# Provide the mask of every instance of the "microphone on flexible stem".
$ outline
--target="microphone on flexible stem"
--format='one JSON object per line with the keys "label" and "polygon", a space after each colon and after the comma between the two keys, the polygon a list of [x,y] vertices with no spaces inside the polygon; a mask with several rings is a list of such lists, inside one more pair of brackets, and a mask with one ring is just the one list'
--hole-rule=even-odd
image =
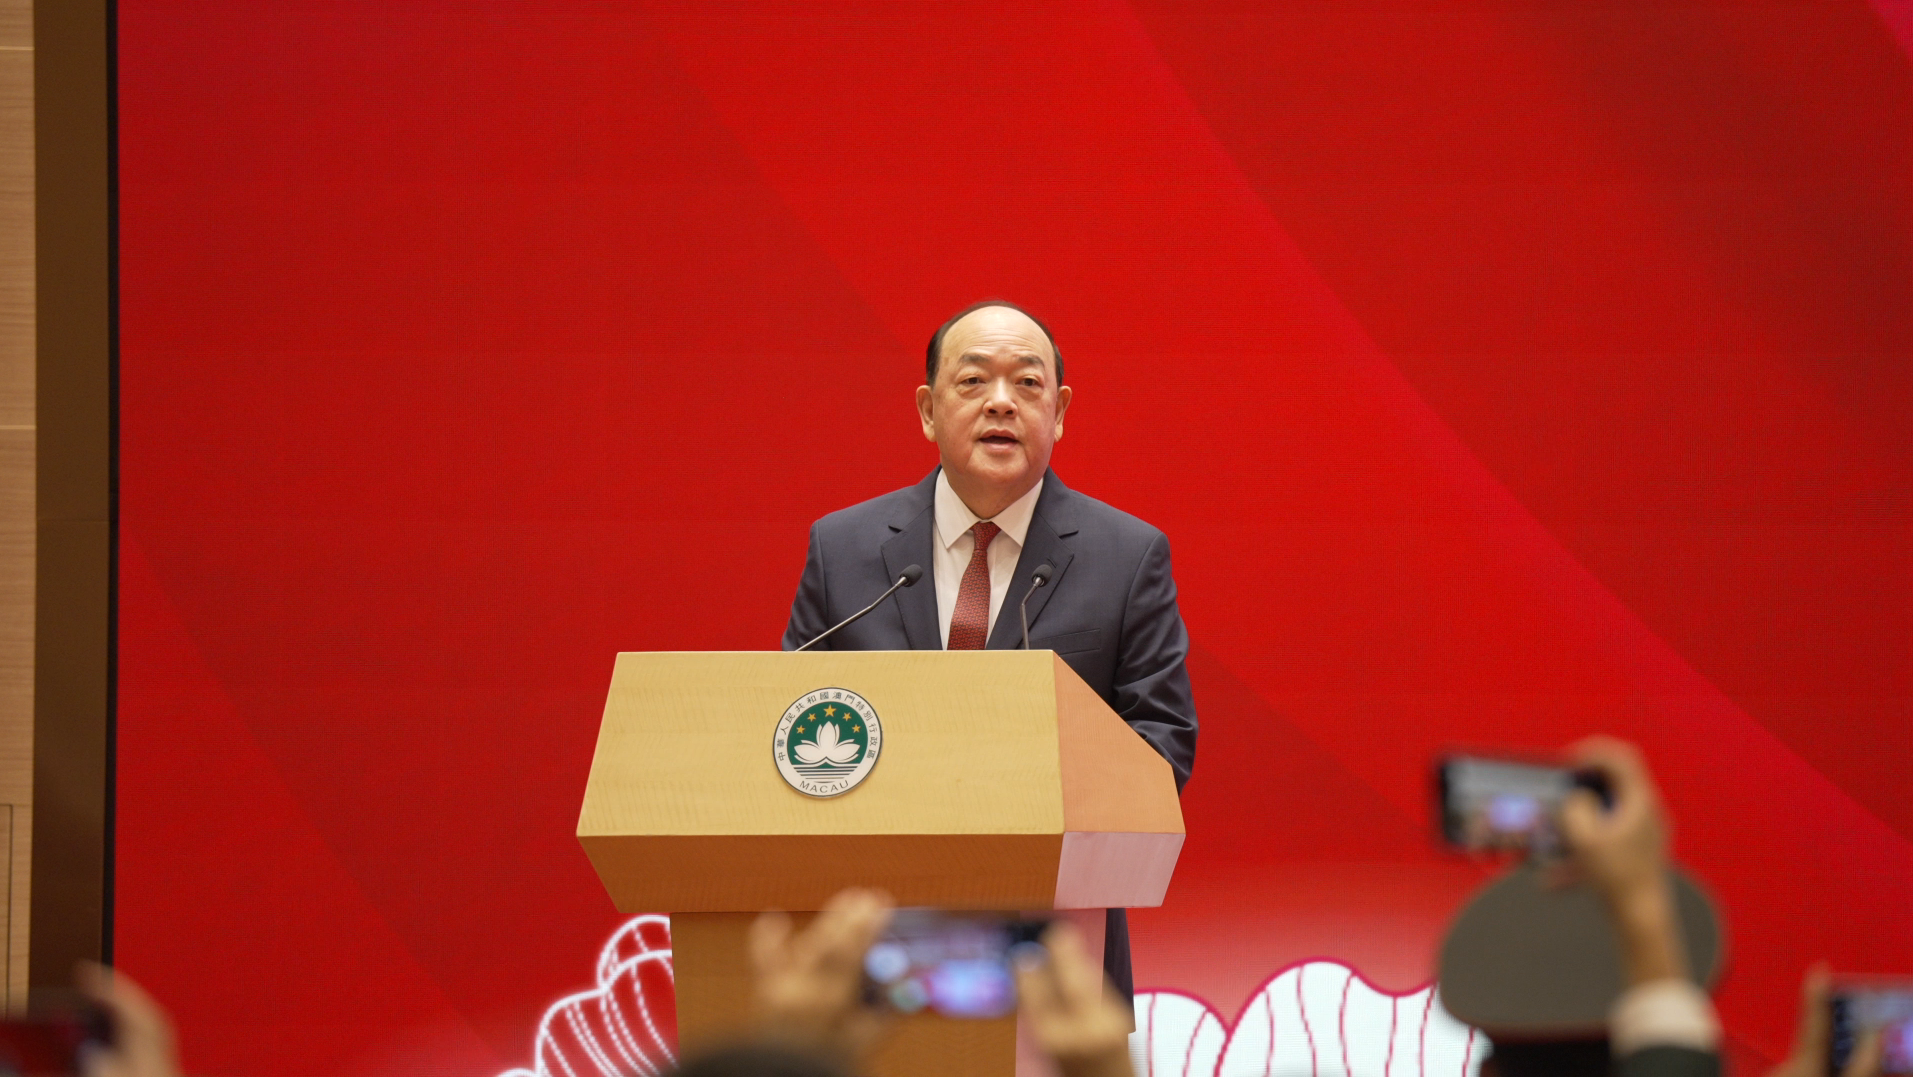
{"label": "microphone on flexible stem", "polygon": [[1053,564],[1046,561],[1033,572],[1031,585],[1020,604],[1023,644],[1025,650],[1029,650],[1029,625],[1027,607],[1029,600],[1036,590],[1046,584],[1055,571]]}
{"label": "microphone on flexible stem", "polygon": [[900,588],[911,586],[923,576],[923,568],[917,564],[912,564],[902,571],[895,582],[873,602],[836,625],[828,629],[796,649],[796,652],[805,651],[824,639],[868,614]]}

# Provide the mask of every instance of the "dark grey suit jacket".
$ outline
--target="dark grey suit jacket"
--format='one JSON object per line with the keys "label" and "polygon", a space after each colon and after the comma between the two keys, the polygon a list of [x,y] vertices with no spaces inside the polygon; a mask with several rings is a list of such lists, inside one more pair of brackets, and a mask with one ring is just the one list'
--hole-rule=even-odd
{"label": "dark grey suit jacket", "polygon": [[[1053,650],[1171,765],[1180,789],[1191,773],[1198,725],[1185,665],[1189,642],[1179,613],[1166,536],[1150,524],[1067,488],[1052,470],[1046,474],[1010,589],[986,643],[989,650],[1021,647],[1018,608],[1035,567],[1048,560],[1056,575],[1029,600],[1031,648]],[[933,576],[935,470],[919,483],[825,516],[812,526],[808,556],[782,647],[792,650],[870,603],[911,564],[921,565],[927,577],[819,646],[839,650],[942,649]],[[1106,967],[1126,995],[1131,989],[1127,930],[1123,910],[1112,910],[1105,948]]]}
{"label": "dark grey suit jacket", "polygon": [[1681,1047],[1659,1046],[1642,1049],[1620,1059],[1614,1069],[1618,1077],[1719,1077],[1722,1071],[1721,1057],[1716,1053]]}

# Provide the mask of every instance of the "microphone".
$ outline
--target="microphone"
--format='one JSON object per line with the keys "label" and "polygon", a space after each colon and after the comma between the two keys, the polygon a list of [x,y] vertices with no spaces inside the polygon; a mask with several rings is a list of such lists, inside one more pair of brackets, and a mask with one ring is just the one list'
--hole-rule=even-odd
{"label": "microphone", "polygon": [[1030,649],[1029,634],[1029,625],[1027,607],[1029,600],[1036,590],[1046,584],[1055,571],[1053,564],[1046,561],[1033,572],[1031,584],[1020,604],[1023,644],[1025,650]]}
{"label": "microphone", "polygon": [[886,591],[870,604],[836,625],[828,629],[796,649],[791,653],[801,652],[809,649],[819,642],[868,614],[900,588],[911,586],[923,576],[923,568],[917,564],[911,564],[900,573],[898,578]]}

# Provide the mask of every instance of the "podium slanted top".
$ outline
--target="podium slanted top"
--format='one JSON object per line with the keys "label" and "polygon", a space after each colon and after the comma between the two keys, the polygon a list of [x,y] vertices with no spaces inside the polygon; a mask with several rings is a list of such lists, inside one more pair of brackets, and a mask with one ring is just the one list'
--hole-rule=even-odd
{"label": "podium slanted top", "polygon": [[882,886],[902,903],[1002,909],[1159,905],[1182,842],[1183,827],[1172,771],[1061,659],[1047,651],[903,651],[895,652],[663,652],[618,655],[578,825],[578,838],[621,911],[743,911],[815,908],[844,885]]}

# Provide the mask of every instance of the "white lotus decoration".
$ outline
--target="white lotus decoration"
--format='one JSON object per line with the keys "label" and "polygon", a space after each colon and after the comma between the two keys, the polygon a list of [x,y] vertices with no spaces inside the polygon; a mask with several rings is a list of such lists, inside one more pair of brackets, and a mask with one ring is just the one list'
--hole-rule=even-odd
{"label": "white lotus decoration", "polygon": [[1231,1030],[1204,1001],[1170,990],[1136,994],[1137,1030],[1131,1037],[1131,1059],[1140,1077],[1475,1077],[1488,1051],[1485,1037],[1446,1013],[1432,984],[1400,995],[1378,990],[1347,965],[1318,959],[1289,967],[1267,981],[1243,1009]]}
{"label": "white lotus decoration", "polygon": [[830,721],[818,723],[814,741],[796,742],[792,750],[800,762],[811,765],[826,763],[846,766],[857,757],[860,749],[856,742],[842,740],[837,723]]}
{"label": "white lotus decoration", "polygon": [[[1432,984],[1400,995],[1378,990],[1346,964],[1316,959],[1282,969],[1248,1000],[1233,1028],[1205,1001],[1174,991],[1144,991],[1135,996],[1137,1030],[1130,1039],[1131,1059],[1138,1077],[1476,1077],[1489,1047],[1482,1035],[1445,1012]],[[498,1077],[664,1077],[676,1062],[675,992],[668,924],[664,917],[646,916],[629,921],[610,939],[598,961],[596,989],[560,1000],[546,1014],[535,1035],[532,1066],[508,1071]]]}
{"label": "white lotus decoration", "polygon": [[560,999],[546,1011],[534,1036],[531,1066],[507,1070],[498,1077],[662,1077],[675,1068],[677,1039],[674,970],[668,917],[647,914],[628,921],[611,936],[598,957],[595,988]]}

